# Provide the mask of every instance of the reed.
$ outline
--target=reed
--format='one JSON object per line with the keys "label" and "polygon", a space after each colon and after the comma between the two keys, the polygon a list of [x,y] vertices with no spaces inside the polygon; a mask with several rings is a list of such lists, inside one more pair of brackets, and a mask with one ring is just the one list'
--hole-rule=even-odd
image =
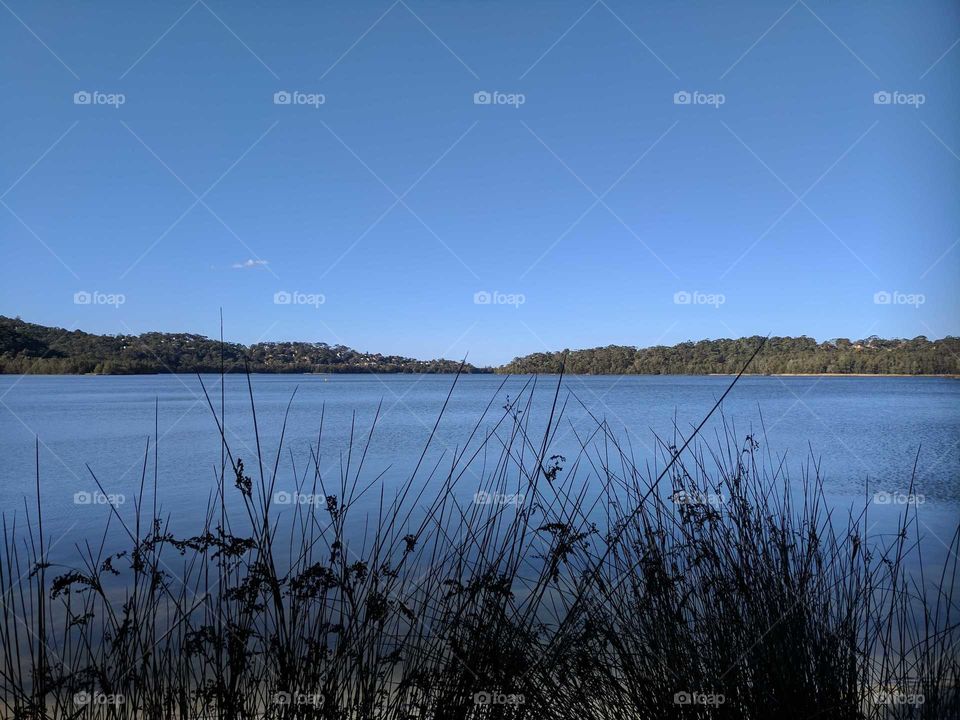
{"label": "reed", "polygon": [[[378,421],[364,434],[354,432],[334,475],[322,471],[323,416],[308,468],[284,459],[286,418],[278,447],[270,454],[257,443],[256,457],[240,458],[226,440],[222,403],[206,396],[221,439],[221,462],[202,525],[193,536],[177,537],[158,503],[157,442],[146,442],[138,494],[131,513],[109,506],[101,535],[78,546],[70,568],[50,563],[42,525],[42,480],[38,471],[36,504],[20,517],[4,513],[0,584],[0,697],[3,718],[374,718],[378,719],[567,718],[960,718],[956,581],[960,534],[951,537],[949,560],[932,579],[920,556],[916,508],[904,510],[895,536],[872,535],[869,502],[840,518],[829,508],[817,464],[809,461],[796,476],[776,460],[762,433],[741,435],[722,415],[714,439],[672,431],[649,466],[638,463],[631,448],[600,418],[588,435],[577,434],[577,454],[563,458],[553,451],[569,400],[561,379],[551,388],[552,411],[542,427],[530,418],[539,380],[532,378],[501,408],[496,393],[455,453],[431,453],[446,403],[413,472],[398,483],[364,463]],[[121,552],[105,550],[118,534],[129,546]],[[283,491],[311,501],[278,504]],[[910,559],[919,560],[920,578],[904,570]],[[360,513],[358,505],[373,498],[376,513]],[[256,428],[253,382],[247,384]]]}

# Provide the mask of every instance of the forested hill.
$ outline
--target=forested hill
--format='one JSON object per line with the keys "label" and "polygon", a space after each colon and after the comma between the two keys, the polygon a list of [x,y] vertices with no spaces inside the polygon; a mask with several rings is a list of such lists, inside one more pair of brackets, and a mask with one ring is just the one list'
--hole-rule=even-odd
{"label": "forested hill", "polygon": [[[360,352],[344,346],[301,342],[258,343],[249,347],[233,343],[224,343],[196,334],[151,332],[138,335],[99,335],[44,326],[0,316],[0,373],[63,374],[93,373],[110,374],[220,372],[222,351],[227,372],[243,372],[245,358],[251,372],[288,373],[313,372],[443,373],[457,371],[460,362],[448,360],[423,361],[402,357]],[[467,365],[465,372],[490,372]]]}
{"label": "forested hill", "polygon": [[[819,343],[808,337],[771,337],[747,372],[759,374],[865,374],[960,375],[960,338],[952,337],[931,341],[922,336],[910,340],[900,339],[883,340],[874,336],[863,340],[836,339]],[[586,350],[567,351],[565,372],[576,374],[706,374],[739,372],[763,338],[757,337],[709,340],[646,348],[614,345]],[[554,373],[559,372],[564,352],[527,354],[495,370],[500,373]]]}
{"label": "forested hill", "polygon": [[[460,363],[450,360],[422,360],[362,352],[340,345],[300,342],[266,342],[248,346],[185,333],[146,333],[139,335],[99,335],[44,326],[0,316],[0,373],[65,374],[123,374],[182,372],[219,372],[222,352],[226,372],[242,372],[245,360],[251,372],[284,373],[319,372],[441,373],[455,372]],[[858,374],[960,375],[960,338],[952,337],[931,341],[922,336],[909,340],[870,338],[862,340],[837,339],[819,343],[809,337],[771,337],[748,371],[761,374],[819,373]],[[533,354],[521,357],[493,371],[518,374],[558,372],[565,352],[567,374],[705,374],[738,372],[763,338],[759,337],[711,340],[645,348],[613,345],[595,349]],[[466,366],[465,372],[491,372],[489,368]]]}

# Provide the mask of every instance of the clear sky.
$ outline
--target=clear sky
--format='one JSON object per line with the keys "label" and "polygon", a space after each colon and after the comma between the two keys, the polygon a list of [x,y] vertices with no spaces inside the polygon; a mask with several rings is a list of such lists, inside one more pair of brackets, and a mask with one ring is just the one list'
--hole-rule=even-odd
{"label": "clear sky", "polygon": [[427,0],[328,3],[203,0],[76,3],[1,0],[0,5],[0,198],[0,313],[35,322],[101,332],[187,331],[215,335],[222,305],[228,339],[244,342],[292,339],[343,343],[361,350],[499,364],[526,352],[612,344],[642,345],[766,333],[828,337],[960,335],[960,122],[960,6],[955,2],[690,2]]}

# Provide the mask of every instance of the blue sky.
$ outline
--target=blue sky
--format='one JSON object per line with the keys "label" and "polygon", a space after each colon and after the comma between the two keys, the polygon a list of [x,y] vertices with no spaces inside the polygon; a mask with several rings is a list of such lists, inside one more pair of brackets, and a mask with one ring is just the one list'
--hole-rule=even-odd
{"label": "blue sky", "polygon": [[[960,210],[960,124],[960,6],[950,2],[795,2],[686,3],[430,1],[270,4],[220,1],[71,4],[4,0],[0,5],[0,44],[8,61],[0,67],[0,237],[5,261],[0,269],[0,313],[40,323],[99,332],[187,331],[215,335],[222,305],[229,339],[241,341],[300,339],[419,357],[462,357],[483,365],[542,350],[764,334],[861,337],[960,334]],[[277,92],[300,93],[291,104],[276,104]],[[497,91],[494,102],[476,104],[475,93]]]}

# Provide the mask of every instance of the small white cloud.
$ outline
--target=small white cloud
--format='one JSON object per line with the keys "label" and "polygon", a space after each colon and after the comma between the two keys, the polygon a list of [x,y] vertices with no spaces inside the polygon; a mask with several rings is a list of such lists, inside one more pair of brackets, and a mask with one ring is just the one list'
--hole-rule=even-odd
{"label": "small white cloud", "polygon": [[246,269],[259,267],[268,265],[268,261],[259,259],[248,259],[241,263],[236,263],[232,265],[232,268],[237,269]]}

